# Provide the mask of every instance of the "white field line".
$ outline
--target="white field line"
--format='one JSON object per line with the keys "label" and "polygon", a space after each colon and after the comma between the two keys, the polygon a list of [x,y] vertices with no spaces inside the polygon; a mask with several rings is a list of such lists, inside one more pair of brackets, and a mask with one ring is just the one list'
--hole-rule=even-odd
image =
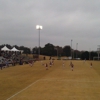
{"label": "white field line", "polygon": [[65,79],[61,79],[57,78],[59,79],[55,78],[51,78],[49,79],[41,79],[41,81],[60,81],[73,82],[86,82],[87,83],[88,82],[93,83],[91,82],[96,83],[100,83],[100,81],[95,81],[83,80],[77,80]]}
{"label": "white field line", "polygon": [[9,100],[20,93],[32,86],[34,84],[38,82],[39,81],[41,80],[38,80],[34,82],[25,88],[18,92],[13,95],[6,100]]}
{"label": "white field line", "polygon": [[82,80],[81,81],[77,80],[71,80],[65,79],[53,78],[50,78],[46,79],[40,79],[34,82],[25,88],[18,92],[13,95],[7,99],[5,100],[10,100],[11,99],[20,93],[24,91],[36,83],[40,81],[60,81],[73,82],[87,82],[100,83],[100,81],[94,81]]}

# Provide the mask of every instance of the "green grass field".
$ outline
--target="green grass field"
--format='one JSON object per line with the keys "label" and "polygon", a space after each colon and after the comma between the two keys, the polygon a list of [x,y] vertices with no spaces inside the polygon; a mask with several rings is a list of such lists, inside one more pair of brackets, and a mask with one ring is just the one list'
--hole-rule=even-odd
{"label": "green grass field", "polygon": [[[71,70],[70,65],[69,67],[70,61],[68,60],[64,61],[65,63],[65,67],[62,66],[62,60],[55,60],[54,63],[55,64],[51,67],[47,67],[50,69],[46,70],[47,69],[43,66],[42,66],[40,61],[35,62],[33,67],[31,67],[27,64],[23,65],[12,66],[8,68],[4,68],[3,70],[0,70],[0,100],[100,100],[100,62],[98,61],[92,61],[94,67],[90,68],[90,61],[86,61],[84,64],[84,61],[72,61],[74,65],[74,71]],[[45,60],[44,63],[46,62],[49,63],[49,60]]]}

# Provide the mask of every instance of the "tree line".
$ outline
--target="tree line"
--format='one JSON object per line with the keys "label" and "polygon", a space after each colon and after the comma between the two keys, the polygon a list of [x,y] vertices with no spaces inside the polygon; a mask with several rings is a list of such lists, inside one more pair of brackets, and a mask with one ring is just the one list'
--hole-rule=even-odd
{"label": "tree line", "polygon": [[60,56],[58,57],[62,56],[71,57],[71,55],[73,59],[79,58],[83,60],[85,59],[88,60],[93,60],[93,57],[97,57],[98,55],[96,51],[90,51],[92,52],[86,51],[81,51],[72,49],[69,45],[67,45],[63,47],[57,46],[52,45],[54,44],[48,43],[47,44],[46,43],[44,47],[39,47],[41,48],[37,47],[33,47],[32,49],[27,47],[14,45],[15,46],[12,46],[8,44],[6,44],[0,45],[0,51],[1,49],[1,48],[5,46],[5,45],[10,49],[12,49],[14,47],[19,50],[23,50],[23,53],[26,54],[37,54],[38,56],[38,51],[40,48],[40,53],[41,55],[52,56]]}

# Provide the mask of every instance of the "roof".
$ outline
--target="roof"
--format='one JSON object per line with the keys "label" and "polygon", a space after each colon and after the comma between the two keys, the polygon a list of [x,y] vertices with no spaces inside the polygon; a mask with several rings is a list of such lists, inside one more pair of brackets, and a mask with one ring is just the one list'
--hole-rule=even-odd
{"label": "roof", "polygon": [[2,48],[1,47],[1,51],[10,51],[10,49],[5,46]]}

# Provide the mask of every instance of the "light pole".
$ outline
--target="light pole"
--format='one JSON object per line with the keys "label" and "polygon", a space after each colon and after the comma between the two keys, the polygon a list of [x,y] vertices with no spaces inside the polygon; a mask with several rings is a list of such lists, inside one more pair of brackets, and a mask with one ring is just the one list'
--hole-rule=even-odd
{"label": "light pole", "polygon": [[58,48],[56,49],[57,51],[57,58],[58,56]]}
{"label": "light pole", "polygon": [[71,40],[71,60],[72,58],[72,41],[74,40]]}
{"label": "light pole", "polygon": [[97,49],[98,57],[98,61],[99,59],[100,49],[100,45],[99,44]]}
{"label": "light pole", "polygon": [[38,51],[38,55],[40,55],[40,30],[42,30],[44,28],[40,25],[36,25],[36,29],[39,30],[39,46]]}
{"label": "light pole", "polygon": [[78,43],[76,43],[76,57],[77,59],[77,55]]}
{"label": "light pole", "polygon": [[98,61],[99,59],[100,48],[97,48],[98,57]]}
{"label": "light pole", "polygon": [[57,56],[58,58],[58,47],[53,48],[56,50]]}
{"label": "light pole", "polygon": [[91,57],[91,49],[89,49],[89,61]]}

